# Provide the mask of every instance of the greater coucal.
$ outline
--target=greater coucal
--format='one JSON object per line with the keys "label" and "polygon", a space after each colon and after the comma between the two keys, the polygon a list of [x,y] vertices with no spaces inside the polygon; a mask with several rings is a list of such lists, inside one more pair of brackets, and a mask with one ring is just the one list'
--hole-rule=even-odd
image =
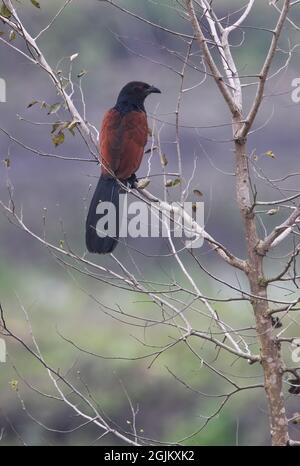
{"label": "greater coucal", "polygon": [[[141,163],[148,134],[147,116],[144,106],[145,98],[152,93],[160,93],[161,91],[155,87],[142,82],[130,82],[121,89],[115,106],[106,112],[102,124],[100,135],[100,149],[101,175],[92,199],[86,221],[86,245],[89,252],[103,254],[112,252],[117,245],[119,226],[118,222],[119,216],[119,196],[121,188],[117,180],[132,186],[136,179],[135,174]],[[97,235],[96,227],[101,214],[97,213],[97,207],[99,203],[104,201],[113,203],[116,210],[116,235],[102,237]]]}

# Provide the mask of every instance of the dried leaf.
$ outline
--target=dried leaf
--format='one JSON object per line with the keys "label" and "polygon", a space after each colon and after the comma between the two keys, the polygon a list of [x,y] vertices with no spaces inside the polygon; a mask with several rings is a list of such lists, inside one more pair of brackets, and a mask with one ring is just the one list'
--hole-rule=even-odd
{"label": "dried leaf", "polygon": [[161,165],[163,166],[167,166],[168,165],[168,161],[165,154],[163,153],[161,153],[160,157],[161,161]]}
{"label": "dried leaf", "polygon": [[74,120],[68,124],[67,128],[71,133],[74,137],[75,136],[75,132],[74,130],[77,126],[79,122],[75,120]]}
{"label": "dried leaf", "polygon": [[297,411],[293,416],[293,418],[292,423],[298,425],[300,425],[300,415]]}
{"label": "dried leaf", "polygon": [[60,81],[63,89],[66,89],[67,87],[70,83],[71,82],[67,79],[63,77],[60,77]]}
{"label": "dried leaf", "polygon": [[274,208],[272,209],[271,209],[267,211],[267,215],[271,215],[270,216],[277,214],[279,212],[279,208]]}
{"label": "dried leaf", "polygon": [[83,77],[86,73],[87,75],[87,71],[85,70],[81,70],[79,74],[76,76],[79,78]]}
{"label": "dried leaf", "polygon": [[288,379],[287,381],[290,385],[288,392],[295,395],[299,395],[300,393],[300,378],[296,378],[294,379]]}
{"label": "dried leaf", "polygon": [[200,190],[196,189],[194,189],[193,192],[196,196],[201,197],[203,196],[203,194]]}
{"label": "dried leaf", "polygon": [[158,147],[156,146],[152,146],[154,147],[148,148],[145,152],[145,154],[148,154],[158,149]]}
{"label": "dried leaf", "polygon": [[16,34],[14,30],[11,30],[9,34],[9,40],[10,42],[16,39]]}
{"label": "dried leaf", "polygon": [[61,124],[61,122],[56,122],[52,125],[52,129],[51,134],[55,133],[58,129]]}
{"label": "dried leaf", "polygon": [[3,161],[4,164],[6,168],[9,168],[11,164],[11,162],[9,158],[5,158]]}
{"label": "dried leaf", "polygon": [[28,108],[30,108],[40,102],[36,100],[34,100],[28,104],[27,107]]}

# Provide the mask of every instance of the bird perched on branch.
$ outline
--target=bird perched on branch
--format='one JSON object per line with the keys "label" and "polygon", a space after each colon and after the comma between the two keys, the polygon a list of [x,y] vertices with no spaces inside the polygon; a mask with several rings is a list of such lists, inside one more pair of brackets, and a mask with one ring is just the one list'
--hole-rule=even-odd
{"label": "bird perched on branch", "polygon": [[[144,105],[145,98],[152,93],[160,93],[161,91],[155,87],[142,82],[130,82],[122,88],[114,107],[107,111],[103,119],[100,135],[100,151],[101,175],[92,199],[86,221],[86,245],[89,252],[103,254],[112,252],[117,245],[119,228],[118,220],[119,216],[119,196],[121,189],[119,181],[132,187],[136,179],[135,173],[140,166],[144,152],[144,148],[147,142],[148,130],[147,117]],[[96,229],[97,223],[104,213],[97,213],[97,208],[101,202],[111,202],[115,206],[117,223],[114,236],[99,236]]]}

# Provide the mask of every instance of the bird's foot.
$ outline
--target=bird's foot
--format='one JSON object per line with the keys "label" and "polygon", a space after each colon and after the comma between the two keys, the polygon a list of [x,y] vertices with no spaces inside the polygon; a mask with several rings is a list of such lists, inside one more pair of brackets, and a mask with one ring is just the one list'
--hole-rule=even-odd
{"label": "bird's foot", "polygon": [[134,187],[134,185],[138,180],[135,174],[133,174],[126,180],[127,182],[127,184],[129,188],[133,189]]}

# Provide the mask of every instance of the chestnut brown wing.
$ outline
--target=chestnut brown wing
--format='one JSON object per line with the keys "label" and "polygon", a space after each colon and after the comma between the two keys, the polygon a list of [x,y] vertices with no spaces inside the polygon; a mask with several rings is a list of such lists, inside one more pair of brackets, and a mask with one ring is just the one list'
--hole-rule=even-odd
{"label": "chestnut brown wing", "polygon": [[102,173],[107,174],[111,171],[120,179],[124,179],[129,178],[139,168],[143,155],[145,146],[147,141],[148,131],[147,118],[145,112],[135,111],[129,112],[123,116],[115,109],[111,109],[105,114],[102,125],[100,136],[100,151],[102,166]]}

